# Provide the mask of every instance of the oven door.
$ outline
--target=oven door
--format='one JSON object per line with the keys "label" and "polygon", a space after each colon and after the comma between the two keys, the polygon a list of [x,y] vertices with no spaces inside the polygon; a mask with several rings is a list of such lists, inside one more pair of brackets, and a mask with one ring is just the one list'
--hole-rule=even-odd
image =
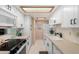
{"label": "oven door", "polygon": [[19,43],[19,44],[15,46],[10,50],[10,54],[25,54],[26,52],[26,40],[24,40]]}
{"label": "oven door", "polygon": [[19,49],[16,53],[17,54],[26,54],[26,43],[24,43]]}

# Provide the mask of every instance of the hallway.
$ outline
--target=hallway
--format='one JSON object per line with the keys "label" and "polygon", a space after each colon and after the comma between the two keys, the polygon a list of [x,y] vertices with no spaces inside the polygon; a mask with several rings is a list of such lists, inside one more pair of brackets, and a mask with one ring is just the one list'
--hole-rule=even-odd
{"label": "hallway", "polygon": [[39,51],[47,51],[47,49],[45,48],[43,40],[36,40],[36,42],[32,45],[30,49],[29,54],[39,54]]}

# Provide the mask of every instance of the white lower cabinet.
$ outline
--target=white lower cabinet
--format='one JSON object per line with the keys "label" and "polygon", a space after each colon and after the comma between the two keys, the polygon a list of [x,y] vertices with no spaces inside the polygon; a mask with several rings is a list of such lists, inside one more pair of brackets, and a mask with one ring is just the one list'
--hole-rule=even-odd
{"label": "white lower cabinet", "polygon": [[52,50],[53,52],[52,47],[52,43],[48,38],[44,38],[44,44],[48,51],[48,54],[52,54],[53,53]]}
{"label": "white lower cabinet", "polygon": [[53,54],[62,54],[62,53],[53,43]]}
{"label": "white lower cabinet", "polygon": [[61,52],[60,49],[51,41],[48,37],[44,36],[44,44],[47,50],[48,50],[48,54],[62,54],[62,50]]}
{"label": "white lower cabinet", "polygon": [[26,53],[29,53],[30,48],[32,44],[32,40],[31,37],[28,37],[26,43]]}
{"label": "white lower cabinet", "polygon": [[48,38],[47,41],[47,45],[48,53],[51,54],[52,54],[52,43]]}

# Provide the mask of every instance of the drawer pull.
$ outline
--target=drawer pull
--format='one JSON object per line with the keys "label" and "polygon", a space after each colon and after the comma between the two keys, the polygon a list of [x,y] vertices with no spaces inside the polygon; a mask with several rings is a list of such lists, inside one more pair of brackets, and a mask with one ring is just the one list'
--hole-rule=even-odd
{"label": "drawer pull", "polygon": [[26,43],[29,45],[29,42]]}
{"label": "drawer pull", "polygon": [[47,43],[48,48],[49,46],[49,44]]}

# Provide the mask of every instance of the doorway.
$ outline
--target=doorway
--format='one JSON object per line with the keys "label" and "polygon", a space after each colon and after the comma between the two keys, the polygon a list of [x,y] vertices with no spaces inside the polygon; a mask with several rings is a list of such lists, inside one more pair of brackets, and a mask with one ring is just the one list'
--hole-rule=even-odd
{"label": "doorway", "polygon": [[43,21],[41,20],[35,20],[35,40],[43,39]]}
{"label": "doorway", "polygon": [[43,24],[49,23],[47,22],[49,21],[44,18],[36,18],[38,19],[34,20],[34,35],[33,33],[34,37],[34,41],[38,40],[42,40],[43,38],[43,31],[44,33],[43,28]]}

